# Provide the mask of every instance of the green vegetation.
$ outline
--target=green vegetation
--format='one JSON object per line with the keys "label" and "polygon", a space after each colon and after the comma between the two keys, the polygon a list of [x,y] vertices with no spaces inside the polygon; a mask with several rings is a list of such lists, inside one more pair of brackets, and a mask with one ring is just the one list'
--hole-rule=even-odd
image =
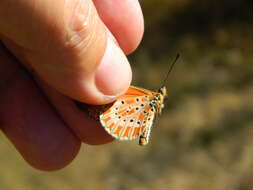
{"label": "green vegetation", "polygon": [[5,138],[1,137],[1,160],[0,189],[7,190],[45,190],[81,190],[88,189],[97,190],[101,189],[108,190],[144,190],[149,189],[170,190],[194,190],[198,189],[211,190],[248,190],[253,189],[253,65],[253,27],[253,4],[251,0],[236,1],[181,0],[177,1],[157,0],[147,0],[142,2],[146,24],[145,35],[141,46],[133,55],[129,56],[133,70],[133,84],[150,89],[159,88],[166,73],[169,64],[178,53],[182,54],[169,78],[167,84],[169,96],[167,104],[162,115],[153,130],[151,142],[147,147],[139,147],[136,142],[116,142],[102,146],[84,146],[78,158],[69,166],[61,171],[49,173],[37,171],[29,167]]}

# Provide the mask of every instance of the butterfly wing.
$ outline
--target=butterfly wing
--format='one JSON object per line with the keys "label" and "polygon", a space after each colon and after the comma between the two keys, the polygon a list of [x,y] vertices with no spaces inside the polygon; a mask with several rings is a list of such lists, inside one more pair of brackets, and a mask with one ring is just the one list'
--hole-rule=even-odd
{"label": "butterfly wing", "polygon": [[143,127],[142,133],[140,135],[139,141],[139,145],[147,145],[149,141],[152,127],[153,127],[155,119],[155,111],[150,111],[148,115],[148,117],[144,126]]}
{"label": "butterfly wing", "polygon": [[144,136],[144,140],[149,137],[150,131],[154,118],[155,114],[155,110],[150,103],[150,101],[153,97],[152,96],[152,92],[144,89],[140,89],[136,87],[131,86],[125,95],[122,96],[115,101],[112,106],[100,115],[100,121],[102,125],[108,133],[117,139],[124,140],[131,140],[136,138],[140,136]]}

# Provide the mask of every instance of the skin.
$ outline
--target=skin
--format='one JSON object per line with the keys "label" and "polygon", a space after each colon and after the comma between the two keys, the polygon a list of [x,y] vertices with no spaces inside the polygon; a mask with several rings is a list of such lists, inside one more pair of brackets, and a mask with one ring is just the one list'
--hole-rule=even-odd
{"label": "skin", "polygon": [[77,155],[82,142],[95,145],[107,143],[113,140],[96,121],[90,118],[81,110],[76,105],[75,101],[84,102],[90,104],[105,104],[113,101],[127,90],[131,81],[131,69],[125,55],[134,51],[140,42],[143,34],[143,19],[141,9],[137,0],[53,0],[0,0],[0,39],[2,43],[0,47],[0,128],[13,144],[27,162],[34,167],[41,170],[56,170],[62,168],[71,162]]}

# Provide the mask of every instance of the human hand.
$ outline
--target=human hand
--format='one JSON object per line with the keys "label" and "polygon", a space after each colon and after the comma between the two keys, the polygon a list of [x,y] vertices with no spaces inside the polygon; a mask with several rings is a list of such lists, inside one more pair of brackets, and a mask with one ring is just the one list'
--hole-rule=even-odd
{"label": "human hand", "polygon": [[88,117],[76,105],[74,100],[91,104],[105,104],[111,102],[126,91],[130,84],[131,78],[131,70],[128,62],[124,54],[128,54],[135,50],[141,40],[143,32],[143,19],[138,0],[127,1],[117,0],[58,0],[54,1],[46,0],[32,0],[28,1],[16,0],[0,0],[0,39],[2,43],[0,50],[0,127],[28,163],[34,167],[43,170],[54,170],[62,168],[72,161],[79,151],[81,142],[89,144],[103,144],[113,140],[98,123]]}

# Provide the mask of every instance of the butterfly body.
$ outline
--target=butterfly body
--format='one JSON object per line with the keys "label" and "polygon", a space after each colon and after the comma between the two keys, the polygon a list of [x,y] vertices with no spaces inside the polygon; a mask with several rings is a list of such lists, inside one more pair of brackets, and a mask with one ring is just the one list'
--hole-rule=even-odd
{"label": "butterfly body", "polygon": [[165,97],[167,96],[166,87],[160,88],[157,92],[148,90],[141,88],[130,86],[127,92],[116,100],[111,106],[100,114],[99,119],[101,124],[107,132],[115,138],[121,140],[130,140],[135,139],[139,137],[139,144],[144,145],[148,144],[150,137],[151,130],[154,122],[157,117],[161,113],[164,106],[163,102]]}

